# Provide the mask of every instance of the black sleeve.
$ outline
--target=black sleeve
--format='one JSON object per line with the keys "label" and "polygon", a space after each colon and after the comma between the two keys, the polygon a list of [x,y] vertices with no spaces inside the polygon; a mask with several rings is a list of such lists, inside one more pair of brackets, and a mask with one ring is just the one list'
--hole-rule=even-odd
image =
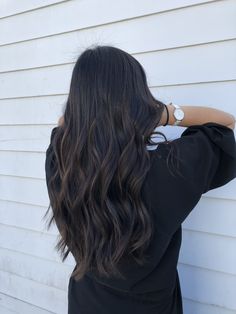
{"label": "black sleeve", "polygon": [[185,177],[189,180],[193,182],[197,190],[202,194],[208,191],[224,185],[236,177],[236,144],[233,130],[223,125],[217,123],[209,122],[201,125],[193,125],[185,129],[180,138],[175,140],[180,152],[181,164]]}
{"label": "black sleeve", "polygon": [[[175,139],[169,144],[162,144],[156,153],[162,156],[155,164],[154,171],[155,179],[152,183],[155,187],[151,188],[153,192],[154,211],[156,215],[157,227],[165,233],[172,234],[181,224],[200,200],[202,194],[213,189],[224,185],[232,180],[236,177],[236,144],[233,130],[218,123],[209,122],[201,125],[193,125],[185,129],[179,138]],[[170,164],[170,168],[175,175],[173,175],[167,166],[166,159],[168,154],[176,160],[176,156],[178,160],[178,174]],[[174,146],[174,150],[169,149]]]}

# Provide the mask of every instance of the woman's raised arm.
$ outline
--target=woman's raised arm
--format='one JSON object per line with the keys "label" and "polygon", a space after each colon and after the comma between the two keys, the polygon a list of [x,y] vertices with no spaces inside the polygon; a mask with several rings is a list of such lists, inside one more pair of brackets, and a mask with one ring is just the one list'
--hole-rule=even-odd
{"label": "woman's raised arm", "polygon": [[[214,108],[199,106],[180,106],[182,110],[183,110],[185,115],[183,119],[178,125],[179,126],[188,127],[192,125],[200,125],[209,122],[215,122],[233,129],[235,128],[235,117],[231,114],[221,110]],[[171,105],[167,105],[167,106],[169,113],[169,121],[168,125],[173,125],[175,121],[174,117],[173,112],[175,108]],[[164,124],[166,122],[167,116],[166,110],[164,110],[162,116],[160,123],[160,125]]]}

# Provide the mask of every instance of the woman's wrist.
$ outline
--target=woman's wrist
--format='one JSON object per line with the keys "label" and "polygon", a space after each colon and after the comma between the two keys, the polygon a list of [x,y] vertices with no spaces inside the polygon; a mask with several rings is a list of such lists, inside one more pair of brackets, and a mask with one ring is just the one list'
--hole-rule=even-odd
{"label": "woman's wrist", "polygon": [[165,107],[162,113],[161,119],[160,120],[158,126],[163,126],[170,125],[174,124],[175,120],[174,116],[173,115],[173,109],[174,107],[172,105],[168,104],[169,105],[165,105]]}
{"label": "woman's wrist", "polygon": [[164,104],[165,108],[164,109],[166,112],[166,122],[162,125],[165,126],[169,124],[169,111],[166,104]]}

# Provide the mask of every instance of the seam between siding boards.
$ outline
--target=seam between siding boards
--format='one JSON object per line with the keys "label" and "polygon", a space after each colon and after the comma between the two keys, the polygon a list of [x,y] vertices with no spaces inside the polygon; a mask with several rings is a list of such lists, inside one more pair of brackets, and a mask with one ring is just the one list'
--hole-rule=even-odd
{"label": "seam between siding boards", "polygon": [[[173,11],[180,10],[187,8],[203,5],[211,4],[216,2],[225,1],[223,0],[215,0],[213,1],[207,1],[202,3],[198,3],[190,5],[187,5],[175,8],[159,11],[154,12],[141,15],[136,15],[132,17],[123,18],[118,20],[115,20],[111,22],[107,22],[99,24],[96,24],[79,28],[69,30],[69,31],[60,32],[32,38],[8,43],[0,45],[0,47],[17,43],[20,43],[25,41],[29,41],[34,39],[38,39],[42,38],[49,37],[57,35],[64,34],[71,32],[83,30],[87,30],[88,29],[106,25],[113,24],[125,21],[127,21],[140,18],[164,13]],[[70,1],[72,0],[67,0]]]}

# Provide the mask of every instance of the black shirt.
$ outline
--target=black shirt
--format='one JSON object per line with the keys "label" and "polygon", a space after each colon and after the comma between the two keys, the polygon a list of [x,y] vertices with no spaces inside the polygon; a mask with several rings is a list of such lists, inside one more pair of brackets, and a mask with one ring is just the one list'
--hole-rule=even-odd
{"label": "black shirt", "polygon": [[[218,123],[209,122],[201,125],[193,125],[185,129],[179,138],[175,139],[169,144],[159,144],[155,150],[150,150],[151,167],[145,179],[142,192],[143,200],[152,213],[155,224],[155,230],[154,237],[147,250],[150,257],[147,263],[141,267],[131,258],[124,257],[119,265],[119,269],[126,278],[126,280],[111,277],[107,279],[97,275],[96,273],[88,272],[79,282],[70,277],[68,291],[68,314],[164,314],[183,314],[181,291],[177,267],[178,260],[182,237],[182,223],[200,200],[202,194],[210,190],[224,185],[236,177],[236,144],[233,130]],[[166,162],[169,151],[173,145],[178,148],[179,171],[183,176],[172,176]],[[46,153],[45,171],[47,181],[50,175],[50,166],[49,153],[52,149],[50,144]],[[51,139],[57,128],[52,129]]]}

